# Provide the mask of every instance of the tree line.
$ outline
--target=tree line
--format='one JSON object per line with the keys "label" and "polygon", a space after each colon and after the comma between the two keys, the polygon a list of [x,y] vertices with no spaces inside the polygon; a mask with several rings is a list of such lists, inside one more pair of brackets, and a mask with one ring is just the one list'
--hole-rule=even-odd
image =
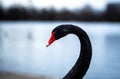
{"label": "tree line", "polygon": [[47,8],[40,9],[32,8],[27,8],[20,6],[11,6],[10,8],[6,9],[4,9],[1,5],[0,8],[0,20],[14,20],[12,21],[17,20],[45,20],[56,21],[56,20],[60,21],[60,20],[64,21],[68,20],[67,21],[73,20],[71,21],[75,20],[73,21],[105,21],[120,22],[120,4],[108,4],[108,5],[105,11],[100,11],[94,10],[89,6],[87,6],[82,9],[78,9],[73,11],[71,10],[69,10],[65,8],[61,10],[59,10],[59,11],[54,8],[47,9]]}

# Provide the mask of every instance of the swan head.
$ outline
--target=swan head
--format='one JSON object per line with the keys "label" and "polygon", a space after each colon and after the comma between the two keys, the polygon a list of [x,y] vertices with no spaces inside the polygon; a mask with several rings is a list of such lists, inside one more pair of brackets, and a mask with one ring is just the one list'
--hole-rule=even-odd
{"label": "swan head", "polygon": [[67,35],[68,34],[67,29],[64,25],[61,25],[53,29],[52,33],[47,45],[45,46],[47,47],[53,43],[54,41],[59,39]]}

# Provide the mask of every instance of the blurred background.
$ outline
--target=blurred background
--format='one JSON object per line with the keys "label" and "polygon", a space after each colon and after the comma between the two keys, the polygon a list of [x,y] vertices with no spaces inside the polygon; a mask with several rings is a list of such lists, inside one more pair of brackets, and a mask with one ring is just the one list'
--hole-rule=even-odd
{"label": "blurred background", "polygon": [[60,79],[65,76],[68,71],[69,71],[76,61],[79,55],[80,45],[78,38],[74,35],[71,34],[53,43],[50,47],[46,48],[46,45],[50,37],[52,29],[61,24],[73,24],[79,26],[85,30],[88,34],[92,43],[93,51],[92,61],[89,69],[87,73],[83,79],[120,79],[120,61],[119,63],[120,57],[120,0],[0,0],[0,79]]}

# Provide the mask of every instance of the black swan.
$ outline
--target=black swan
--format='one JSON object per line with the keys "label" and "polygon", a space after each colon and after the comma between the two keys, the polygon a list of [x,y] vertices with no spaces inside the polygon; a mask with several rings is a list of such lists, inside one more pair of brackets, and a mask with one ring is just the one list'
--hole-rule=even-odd
{"label": "black swan", "polygon": [[80,55],[76,63],[75,64],[65,77],[62,78],[65,79],[82,79],[86,73],[89,67],[92,55],[92,48],[90,40],[86,32],[79,27],[74,25],[69,25],[65,24],[67,25],[60,25],[55,28],[52,32],[52,34],[50,40],[49,40],[47,45],[45,46],[47,47],[56,40],[57,40],[67,35],[68,34],[73,34],[77,35],[80,41],[81,45],[81,50]]}

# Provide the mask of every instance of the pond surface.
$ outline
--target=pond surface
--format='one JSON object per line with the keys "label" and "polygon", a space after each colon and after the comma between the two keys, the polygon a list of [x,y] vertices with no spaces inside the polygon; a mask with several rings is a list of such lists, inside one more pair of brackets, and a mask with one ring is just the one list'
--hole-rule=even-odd
{"label": "pond surface", "polygon": [[74,35],[71,34],[55,42],[50,46],[47,49],[46,46],[47,42],[50,37],[52,29],[58,25],[63,24],[72,24],[77,25],[84,29],[88,34],[92,43],[93,51],[92,61],[89,69],[87,73],[84,78],[85,79],[120,79],[120,23],[101,23],[73,22],[47,22],[41,21],[33,22],[35,21],[19,22],[14,22],[10,21],[12,22],[0,22],[0,71],[4,71],[22,73],[27,74],[38,75],[51,76],[60,77],[62,78],[71,68],[74,64],[78,57],[80,48],[80,44],[78,38]]}

